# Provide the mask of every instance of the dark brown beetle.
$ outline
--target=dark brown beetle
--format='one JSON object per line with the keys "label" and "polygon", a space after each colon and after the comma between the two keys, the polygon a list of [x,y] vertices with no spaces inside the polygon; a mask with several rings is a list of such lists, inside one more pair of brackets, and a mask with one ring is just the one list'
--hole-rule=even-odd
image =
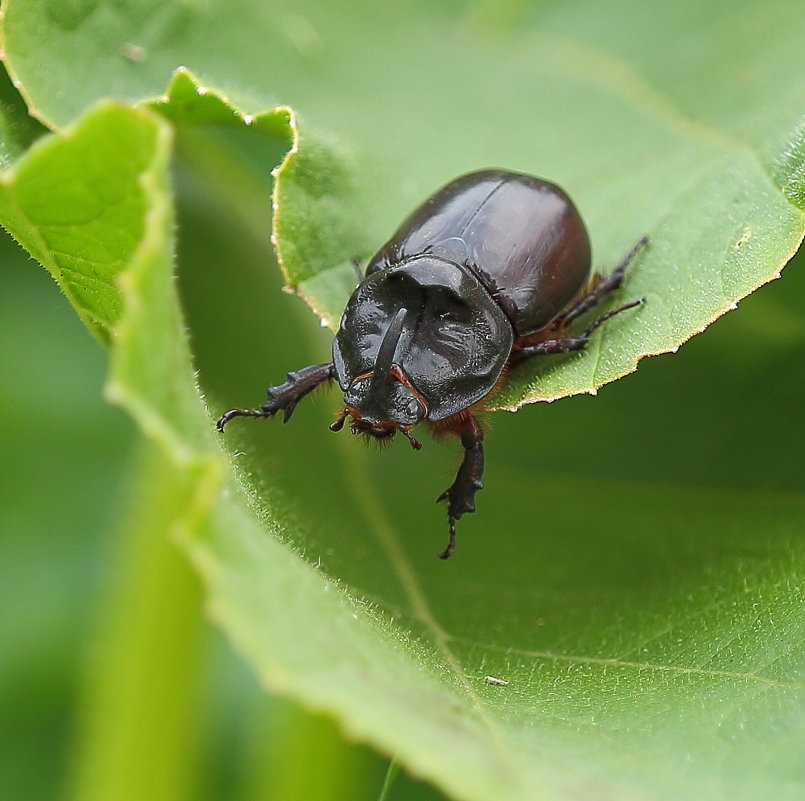
{"label": "dark brown beetle", "polygon": [[316,364],[288,374],[286,383],[268,389],[268,400],[257,410],[227,410],[216,423],[220,431],[234,416],[269,417],[282,410],[286,422],[300,399],[327,380],[335,378],[344,394],[345,407],[330,428],[338,432],[350,416],[352,430],[385,441],[400,432],[416,450],[422,446],[409,432],[424,419],[437,431],[460,436],[465,455],[453,483],[437,500],[448,500],[449,543],[439,557],[447,559],[455,548],[455,520],[475,510],[474,495],[483,486],[483,431],[472,413],[498,389],[507,368],[533,356],[583,350],[594,330],[610,317],[642,302],[634,299],[601,316],[576,335],[570,331],[571,324],[621,285],[625,270],[647,239],[642,238],[609,277],[591,276],[591,251],[586,227],[571,200],[558,186],[528,175],[499,170],[483,170],[453,180],[422,204],[373,258],[346,307],[333,344],[332,363]]}

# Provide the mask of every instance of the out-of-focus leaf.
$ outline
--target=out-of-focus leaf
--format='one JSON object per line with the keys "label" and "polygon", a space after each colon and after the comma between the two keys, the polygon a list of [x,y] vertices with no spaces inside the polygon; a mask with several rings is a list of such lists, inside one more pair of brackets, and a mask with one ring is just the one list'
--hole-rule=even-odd
{"label": "out-of-focus leaf", "polygon": [[[618,479],[602,451],[580,437],[568,441],[578,460],[598,463],[599,471],[554,471],[564,453],[534,455],[543,440],[521,421],[521,437],[506,433],[479,512],[462,530],[461,552],[447,566],[434,558],[433,515],[419,501],[430,492],[430,452],[406,459],[360,453],[347,445],[284,445],[311,441],[303,422],[324,419],[312,409],[297,411],[296,431],[272,427],[271,483],[261,478],[256,460],[246,458],[231,480],[198,399],[171,278],[173,220],[166,181],[170,117],[177,125],[225,122],[227,103],[179,78],[186,108],[156,99],[162,120],[150,111],[103,106],[62,137],[38,146],[6,177],[3,214],[18,239],[52,270],[73,269],[82,281],[96,266],[81,254],[99,243],[127,244],[97,293],[67,289],[80,313],[113,344],[110,392],[163,448],[186,497],[175,526],[206,582],[211,611],[268,687],[336,715],[347,727],[457,797],[472,799],[614,797],[628,799],[799,798],[803,785],[802,495],[753,483],[744,489],[693,486],[699,449],[670,485],[646,483],[643,469]],[[63,124],[100,92],[98,73],[126,98],[157,97],[166,81],[162,65],[183,61],[220,85],[240,83],[235,95],[261,98],[260,82],[274,75],[284,98],[299,93],[316,121],[348,135],[361,162],[301,144],[279,172],[278,247],[288,277],[325,317],[339,295],[330,276],[353,256],[346,205],[368,206],[365,234],[375,246],[422,196],[461,170],[495,162],[560,178],[580,200],[603,262],[611,263],[643,232],[654,241],[624,290],[648,296],[645,308],[605,329],[600,346],[538,377],[520,372],[502,404],[588,389],[629,368],[636,353],[670,348],[778,271],[801,237],[795,110],[789,101],[802,76],[789,70],[802,29],[795,14],[762,46],[743,50],[737,43],[755,18],[751,7],[711,8],[693,31],[694,6],[680,7],[690,36],[667,39],[680,50],[710,36],[697,58],[675,60],[656,45],[673,25],[649,27],[630,50],[606,51],[635,20],[599,16],[592,5],[543,6],[520,33],[499,32],[500,41],[435,9],[352,15],[314,4],[292,12],[250,4],[254,34],[244,36],[242,21],[223,16],[206,32],[214,7],[160,6],[94,5],[39,8],[14,0],[6,5],[5,47],[37,113]],[[125,215],[70,221],[69,262],[55,256],[47,216],[15,215],[15,202],[68,162],[89,187],[125,186]],[[25,61],[21,41],[52,33],[52,51],[61,61],[95,41],[75,66],[90,87],[65,100],[53,87],[59,76]],[[740,51],[759,91],[717,104],[723,125],[703,113],[721,72],[703,68]],[[724,408],[725,434],[707,439],[713,461],[750,427]],[[260,322],[280,364],[294,345],[287,331],[273,328],[270,304]],[[626,421],[610,431],[610,450],[626,449],[644,433]],[[211,255],[194,266],[218,287],[227,262]],[[661,471],[663,454],[634,452],[634,461]],[[115,150],[75,146],[85,138],[98,143],[114,139]],[[329,192],[316,198],[314,177],[321,168]],[[328,208],[328,196],[341,189],[342,208]],[[233,357],[250,364],[249,339]],[[316,263],[317,244],[334,249]],[[751,359],[751,339],[735,356]]]}

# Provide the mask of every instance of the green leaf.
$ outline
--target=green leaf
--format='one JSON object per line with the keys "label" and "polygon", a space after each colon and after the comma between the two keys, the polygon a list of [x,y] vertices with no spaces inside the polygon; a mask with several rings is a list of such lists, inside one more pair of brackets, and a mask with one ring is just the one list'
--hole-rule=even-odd
{"label": "green leaf", "polygon": [[28,111],[19,95],[14,88],[9,77],[4,69],[0,69],[0,167],[4,168],[8,166],[37,138],[46,130],[41,125],[28,115]]}
{"label": "green leaf", "polygon": [[202,601],[199,580],[169,537],[171,527],[187,503],[187,484],[184,473],[176,470],[159,447],[149,442],[140,443],[124,513],[116,569],[109,579],[100,636],[92,659],[96,670],[87,671],[84,691],[89,708],[82,721],[79,768],[71,775],[74,801],[99,801],[113,797],[121,801],[146,797],[158,801],[192,797],[186,790],[199,784],[200,699],[197,684],[187,679],[198,670],[203,650],[203,624],[198,610]]}
{"label": "green leaf", "polygon": [[120,301],[114,283],[116,277],[130,261],[143,232],[143,221],[148,209],[147,193],[136,182],[149,165],[153,146],[153,129],[123,109],[110,108],[105,114],[88,118],[78,135],[71,135],[60,141],[45,140],[33,148],[32,158],[7,175],[0,189],[0,211],[4,226],[51,274],[93,333],[106,342],[120,312]]}
{"label": "green leaf", "polygon": [[[182,285],[205,387],[231,406],[298,364],[326,359],[326,343],[313,343],[260,273],[267,254],[253,243],[268,200],[238,228],[232,212],[259,203],[260,189],[226,173],[227,158],[260,151],[266,139],[299,145],[279,171],[277,235],[287,279],[333,320],[352,254],[366,256],[421,197],[462,170],[497,162],[560,179],[576,197],[590,223],[601,264],[612,264],[641,233],[650,232],[654,246],[635,268],[625,291],[648,296],[644,309],[604,331],[600,347],[541,374],[521,373],[500,404],[589,389],[630,368],[637,354],[671,348],[778,271],[802,237],[800,86],[800,11],[764,5],[763,20],[785,18],[772,37],[757,42],[757,8],[677,6],[638,29],[633,6],[544,5],[496,31],[502,12],[489,4],[462,21],[438,7],[353,12],[313,4],[292,11],[249,4],[250,24],[211,5],[32,4],[8,0],[4,35],[7,59],[37,114],[61,127],[103,93],[150,101],[151,109],[103,105],[63,135],[35,147],[3,181],[2,218],[22,243],[55,274],[83,318],[111,344],[110,392],[156,441],[177,474],[175,530],[205,580],[209,609],[267,687],[334,715],[351,731],[458,798],[795,799],[803,792],[803,497],[799,480],[803,436],[798,427],[805,328],[795,276],[766,291],[674,360],[659,360],[594,402],[582,398],[499,417],[489,439],[489,473],[477,514],[461,521],[459,552],[447,565],[436,559],[445,519],[429,501],[451,480],[447,457],[433,446],[420,453],[367,453],[323,430],[328,410],[300,407],[291,426],[242,427],[234,470],[213,442],[212,421],[199,402],[171,275],[174,222],[167,179],[172,127],[187,153],[217,157],[181,169],[219,181],[180,218]],[[352,143],[352,150],[292,128],[287,108],[268,113],[264,128],[232,105],[251,96],[250,108],[268,107],[270,88]],[[102,248],[115,252],[94,292],[81,289],[99,260],[85,257]],[[181,62],[204,75],[204,93],[182,72],[161,100],[170,69]],[[64,92],[55,64],[74,63],[75,93]],[[90,217],[88,201],[109,194],[109,212]],[[67,224],[54,226],[50,214],[70,202]],[[223,126],[241,133],[215,144]],[[48,206],[42,187],[63,192]],[[750,75],[737,89],[724,75]]]}
{"label": "green leaf", "polygon": [[[757,27],[755,4],[713,6],[704,22],[696,16],[697,3],[679,6],[644,28],[611,20],[633,20],[632,6],[625,1],[616,9],[578,2],[519,14],[488,3],[463,20],[446,8],[394,12],[368,6],[364,15],[315,2],[292,7],[248,5],[250,22],[259,35],[242,37],[239,16],[217,8],[145,3],[56,5],[11,0],[5,12],[6,57],[37,116],[60,126],[91,101],[110,93],[137,100],[158,93],[173,65],[183,63],[232,87],[236,101],[269,100],[262,82],[246,75],[276,75],[267,87],[274,93],[304,97],[306,113],[328,122],[359,147],[361,161],[335,160],[301,144],[279,171],[275,238],[285,276],[326,324],[334,328],[351,287],[350,258],[370,256],[413,205],[460,172],[495,163],[556,179],[572,192],[592,228],[599,268],[609,270],[641,235],[649,234],[654,245],[624,287],[623,296],[645,296],[645,307],[606,326],[585,353],[558,365],[535,362],[518,369],[489,408],[513,409],[530,402],[590,391],[634,369],[641,356],[674,350],[756,288],[775,277],[803,239],[804,157],[801,111],[795,102],[804,87],[798,60],[803,11],[782,0],[763,8],[766,21],[780,21],[766,41],[743,46]],[[76,64],[77,75],[47,68],[29,42],[42,39],[53,62]],[[348,86],[349,103],[332,102]]]}

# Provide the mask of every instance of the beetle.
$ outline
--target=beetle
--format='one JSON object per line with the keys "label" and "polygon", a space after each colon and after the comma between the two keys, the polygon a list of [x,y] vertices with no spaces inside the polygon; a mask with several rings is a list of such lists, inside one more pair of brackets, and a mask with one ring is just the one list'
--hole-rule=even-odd
{"label": "beetle", "polygon": [[573,202],[559,186],[530,175],[498,169],[488,169],[464,175],[447,184],[416,209],[369,262],[357,286],[347,304],[332,346],[332,361],[289,372],[285,383],[267,389],[267,400],[259,409],[230,409],[216,423],[220,432],[233,417],[267,418],[281,412],[286,423],[300,400],[320,385],[335,378],[344,395],[344,407],[330,428],[338,432],[351,417],[350,431],[385,441],[401,433],[416,451],[422,446],[410,431],[423,420],[436,432],[458,436],[465,451],[453,483],[436,501],[447,501],[449,541],[439,558],[446,559],[454,552],[457,519],[475,510],[475,493],[481,489],[484,464],[483,431],[474,414],[500,387],[508,370],[530,357],[584,350],[593,332],[608,319],[643,302],[642,298],[631,300],[600,316],[576,334],[571,325],[621,285],[626,269],[648,239],[643,236],[608,277],[591,273],[591,250],[588,232]]}

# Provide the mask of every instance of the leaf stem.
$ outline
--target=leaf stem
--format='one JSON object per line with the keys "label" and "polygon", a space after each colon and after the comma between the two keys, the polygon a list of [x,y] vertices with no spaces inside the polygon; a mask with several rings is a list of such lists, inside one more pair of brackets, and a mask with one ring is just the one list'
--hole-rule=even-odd
{"label": "leaf stem", "polygon": [[400,765],[396,758],[393,756],[389,761],[388,767],[380,793],[378,797],[378,801],[387,801],[390,790],[400,770]]}
{"label": "leaf stem", "polygon": [[170,529],[186,494],[174,471],[155,445],[142,445],[133,464],[129,498],[123,510],[117,559],[102,606],[96,654],[88,663],[85,677],[83,718],[80,722],[72,780],[67,796],[74,801],[143,801],[177,801],[189,797],[196,772],[198,722],[193,711],[198,707],[193,677],[197,675],[202,628],[200,587],[196,576],[170,539]]}

